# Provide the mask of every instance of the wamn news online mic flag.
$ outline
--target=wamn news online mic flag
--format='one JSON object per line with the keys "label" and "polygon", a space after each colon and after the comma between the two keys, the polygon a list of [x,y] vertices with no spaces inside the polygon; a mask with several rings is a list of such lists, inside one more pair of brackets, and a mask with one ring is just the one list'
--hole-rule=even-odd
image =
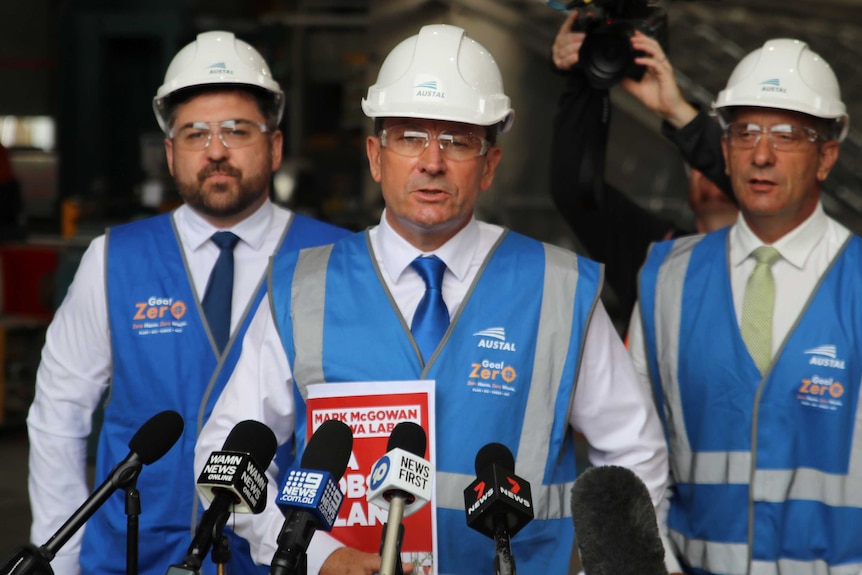
{"label": "wamn news online mic flag", "polygon": [[[388,452],[388,442],[393,431],[400,422],[412,422],[422,427],[427,437],[427,463],[431,466],[426,470],[416,467],[411,481],[423,483],[426,473],[430,478],[429,486],[433,489],[435,450],[433,383],[426,381],[404,382],[369,382],[331,383],[309,386],[305,425],[307,435],[313,432],[325,421],[334,419],[348,424],[353,434],[353,450],[345,472],[339,484],[344,496],[344,502],[330,534],[345,544],[370,553],[380,553],[382,528],[389,518],[389,510],[368,501],[370,479],[374,465]],[[433,502],[415,512],[407,506],[410,514],[404,517],[405,535],[401,548],[402,561],[436,566],[436,545],[433,528]]]}

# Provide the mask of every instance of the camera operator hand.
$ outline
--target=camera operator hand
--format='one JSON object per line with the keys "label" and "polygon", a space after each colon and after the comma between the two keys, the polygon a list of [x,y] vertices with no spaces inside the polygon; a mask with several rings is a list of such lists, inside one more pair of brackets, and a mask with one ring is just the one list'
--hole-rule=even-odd
{"label": "camera operator hand", "polygon": [[697,110],[685,100],[674,77],[673,68],[658,41],[636,30],[631,40],[632,48],[642,55],[634,59],[635,63],[646,67],[646,72],[640,82],[629,78],[623,78],[620,82],[621,87],[674,127],[678,129],[689,123],[697,114]]}
{"label": "camera operator hand", "polygon": [[580,49],[586,35],[584,32],[576,32],[571,30],[579,15],[579,11],[571,11],[560,27],[553,44],[552,49],[552,60],[554,65],[558,70],[563,71],[569,70],[578,63]]}

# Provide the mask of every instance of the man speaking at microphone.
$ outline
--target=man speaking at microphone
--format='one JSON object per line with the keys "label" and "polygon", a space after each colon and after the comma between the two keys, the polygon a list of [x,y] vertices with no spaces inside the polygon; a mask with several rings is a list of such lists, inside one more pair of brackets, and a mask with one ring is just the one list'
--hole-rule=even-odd
{"label": "man speaking at microphone", "polygon": [[[456,26],[432,24],[398,44],[387,57],[361,106],[374,125],[365,145],[372,178],[380,185],[386,206],[379,225],[338,242],[326,250],[312,249],[272,260],[270,306],[260,306],[247,332],[238,366],[203,431],[195,454],[198,467],[238,420],[249,418],[267,423],[282,443],[304,437],[306,387],[331,382],[435,380],[436,438],[435,473],[439,574],[484,573],[493,562],[494,546],[464,523],[463,489],[474,480],[474,456],[482,445],[500,441],[511,448],[522,477],[531,484],[537,517],[519,533],[512,548],[523,573],[567,573],[574,537],[568,495],[576,477],[573,428],[589,440],[593,463],[628,466],[645,481],[655,502],[662,498],[667,473],[666,446],[647,386],[639,381],[599,299],[602,266],[568,252],[474,218],[478,196],[490,188],[503,153],[496,140],[512,126],[514,115],[496,63],[489,51]],[[319,531],[308,549],[309,574],[375,573],[380,567],[380,556],[343,546]],[[259,521],[237,518],[237,526],[253,544],[253,556],[263,564],[271,559],[281,516],[272,504]]]}

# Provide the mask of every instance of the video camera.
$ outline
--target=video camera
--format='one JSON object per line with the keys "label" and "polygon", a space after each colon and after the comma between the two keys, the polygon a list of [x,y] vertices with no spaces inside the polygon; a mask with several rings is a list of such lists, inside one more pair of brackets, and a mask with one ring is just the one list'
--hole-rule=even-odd
{"label": "video camera", "polygon": [[[667,51],[667,12],[651,0],[574,0],[564,4],[567,10],[585,8],[573,26],[573,30],[586,32],[586,37],[579,51],[579,66],[586,76],[591,86],[597,89],[608,89],[626,77],[639,81],[645,73],[645,67],[636,65],[633,60],[637,55],[631,47],[629,40],[636,29],[655,39]],[[561,4],[556,2],[551,5]]]}

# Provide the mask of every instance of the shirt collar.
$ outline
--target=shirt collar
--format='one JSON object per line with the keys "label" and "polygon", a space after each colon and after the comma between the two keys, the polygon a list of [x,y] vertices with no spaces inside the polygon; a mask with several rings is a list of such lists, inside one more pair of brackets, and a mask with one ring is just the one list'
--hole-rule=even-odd
{"label": "shirt collar", "polygon": [[471,263],[479,242],[479,229],[477,221],[472,216],[467,225],[440,247],[432,252],[422,252],[408,242],[395,231],[386,220],[386,211],[384,210],[377,231],[379,240],[376,247],[379,251],[384,269],[393,283],[397,283],[403,273],[416,257],[435,255],[442,260],[459,281],[463,281],[469,271]]}
{"label": "shirt collar", "polygon": [[193,250],[197,250],[206,243],[216,231],[231,231],[254,250],[260,249],[265,240],[273,218],[273,204],[268,198],[254,213],[232,227],[227,229],[216,228],[193,209],[187,205],[180,206],[176,213],[178,228],[184,240]]}
{"label": "shirt collar", "polygon": [[[779,251],[783,259],[787,261],[795,267],[801,269],[817,244],[826,232],[828,221],[822,206],[819,202],[812,214],[798,226],[771,245]],[[753,250],[765,244],[754,233],[740,213],[736,223],[731,230],[731,265],[737,266],[747,259]]]}

